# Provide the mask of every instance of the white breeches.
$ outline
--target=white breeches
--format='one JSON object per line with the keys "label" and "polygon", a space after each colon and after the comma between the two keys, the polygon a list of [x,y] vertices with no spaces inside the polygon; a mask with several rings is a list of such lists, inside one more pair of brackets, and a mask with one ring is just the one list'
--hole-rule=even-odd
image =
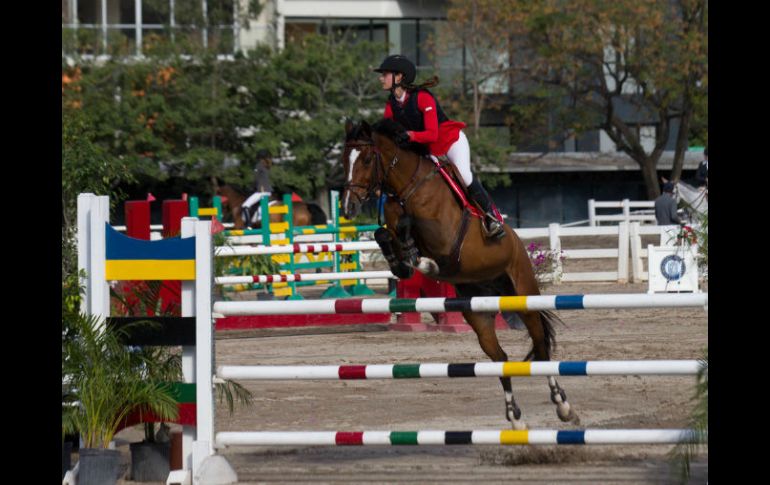
{"label": "white breeches", "polygon": [[270,192],[255,192],[246,199],[242,205],[242,207],[249,207],[251,210],[256,204],[256,211],[252,210],[251,215],[251,223],[255,223],[260,220],[261,216],[261,204],[258,204],[262,197],[268,197],[271,195]]}
{"label": "white breeches", "polygon": [[261,198],[263,196],[268,196],[271,194],[268,192],[256,192],[252,194],[244,201],[245,202],[241,205],[244,206],[250,207],[257,203]]}
{"label": "white breeches", "polygon": [[462,130],[459,133],[459,139],[453,144],[452,144],[447,153],[447,157],[457,168],[462,178],[467,187],[472,183],[473,179],[470,164],[470,149],[467,137]]}

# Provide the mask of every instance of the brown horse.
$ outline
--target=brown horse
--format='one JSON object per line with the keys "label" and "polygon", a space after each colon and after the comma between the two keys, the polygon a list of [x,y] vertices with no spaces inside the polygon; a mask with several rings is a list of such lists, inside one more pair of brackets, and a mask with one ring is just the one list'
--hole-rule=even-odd
{"label": "brown horse", "polygon": [[[249,195],[229,184],[223,184],[216,187],[216,195],[228,198],[223,203],[223,211],[225,205],[228,207],[235,229],[243,229],[245,224],[241,214],[241,206]],[[295,227],[300,226],[306,226],[323,224],[327,224],[327,217],[324,211],[316,203],[297,202],[293,202],[293,223]],[[283,214],[270,214],[270,222],[279,222],[283,220]],[[280,199],[272,197],[271,204],[280,203]],[[258,228],[262,225],[259,221],[254,228]]]}
{"label": "brown horse", "polygon": [[[480,219],[472,216],[460,206],[448,185],[437,173],[434,162],[414,152],[420,146],[399,146],[395,140],[404,140],[404,128],[389,119],[384,119],[371,127],[365,122],[354,126],[349,120],[345,125],[346,137],[342,163],[347,178],[342,196],[342,212],[345,217],[352,218],[358,213],[363,202],[379,193],[385,193],[389,196],[384,208],[387,227],[377,231],[375,237],[391,267],[392,272],[401,278],[408,278],[415,268],[433,278],[454,284],[460,297],[512,295],[539,295],[539,289],[528,254],[523,243],[509,226],[505,226],[505,238],[491,239],[486,237]],[[525,359],[550,360],[551,348],[555,343],[552,323],[560,320],[553,313],[546,311],[518,312],[533,342],[533,347]],[[496,362],[509,360],[497,340],[493,314],[464,311],[463,316],[476,333],[481,347],[488,357]],[[515,429],[525,429],[520,410],[513,397],[510,377],[500,379],[505,393],[506,417]],[[556,380],[552,375],[548,381],[559,418],[564,421],[578,420]],[[515,314],[503,314],[510,326]]]}

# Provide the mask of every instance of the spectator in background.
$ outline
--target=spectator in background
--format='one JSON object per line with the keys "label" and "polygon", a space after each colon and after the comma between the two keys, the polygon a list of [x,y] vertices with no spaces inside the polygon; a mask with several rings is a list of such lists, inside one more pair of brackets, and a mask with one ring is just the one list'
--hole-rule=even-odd
{"label": "spectator in background", "polygon": [[269,176],[269,171],[272,165],[272,157],[268,150],[262,149],[257,152],[254,171],[255,177],[255,192],[242,204],[241,211],[242,217],[246,226],[249,227],[257,221],[259,210],[259,204],[262,197],[270,197],[272,191],[272,187]]}
{"label": "spectator in background", "polygon": [[682,221],[677,212],[677,203],[673,194],[674,184],[670,182],[663,183],[663,193],[654,201],[656,221],[658,225],[666,225],[681,224]]}

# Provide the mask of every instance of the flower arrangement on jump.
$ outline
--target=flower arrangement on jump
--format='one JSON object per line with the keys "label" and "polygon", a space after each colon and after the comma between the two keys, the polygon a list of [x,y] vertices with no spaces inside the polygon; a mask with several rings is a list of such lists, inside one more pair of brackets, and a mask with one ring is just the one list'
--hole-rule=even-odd
{"label": "flower arrangement on jump", "polygon": [[557,251],[545,248],[542,243],[534,242],[527,245],[526,249],[532,264],[533,270],[541,291],[549,284],[559,283],[563,274],[562,264],[566,258],[562,251]]}
{"label": "flower arrangement on jump", "polygon": [[698,239],[696,233],[693,228],[687,225],[682,225],[676,235],[676,245],[681,246],[689,247],[696,244]]}

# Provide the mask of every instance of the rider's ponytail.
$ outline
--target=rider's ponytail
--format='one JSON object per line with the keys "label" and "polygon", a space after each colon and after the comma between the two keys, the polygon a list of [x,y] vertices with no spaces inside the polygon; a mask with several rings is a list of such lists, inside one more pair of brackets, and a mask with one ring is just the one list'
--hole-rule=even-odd
{"label": "rider's ponytail", "polygon": [[429,79],[425,82],[419,85],[410,84],[406,85],[401,85],[406,89],[410,91],[417,89],[424,89],[432,87],[439,83],[439,77],[435,75]]}

